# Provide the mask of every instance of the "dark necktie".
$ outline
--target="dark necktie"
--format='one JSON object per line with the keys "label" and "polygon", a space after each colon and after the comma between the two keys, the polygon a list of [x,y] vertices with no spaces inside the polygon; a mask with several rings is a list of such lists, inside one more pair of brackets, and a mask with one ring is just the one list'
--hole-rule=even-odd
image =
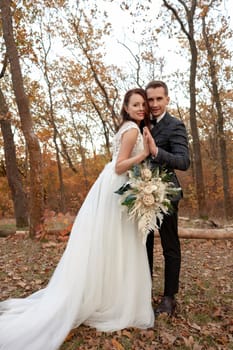
{"label": "dark necktie", "polygon": [[159,126],[159,124],[156,119],[152,119],[154,120],[151,120],[152,129],[155,133],[156,132]]}
{"label": "dark necktie", "polygon": [[155,126],[157,123],[157,119],[154,119],[150,120],[151,125]]}

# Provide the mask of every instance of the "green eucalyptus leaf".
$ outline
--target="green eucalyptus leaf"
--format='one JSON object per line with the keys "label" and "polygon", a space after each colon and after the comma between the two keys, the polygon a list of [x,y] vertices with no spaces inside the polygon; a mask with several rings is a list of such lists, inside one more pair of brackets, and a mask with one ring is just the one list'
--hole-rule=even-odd
{"label": "green eucalyptus leaf", "polygon": [[129,194],[124,200],[121,204],[123,205],[130,206],[135,202],[136,198],[137,197],[133,194]]}
{"label": "green eucalyptus leaf", "polygon": [[125,183],[127,184],[123,184],[119,189],[114,192],[115,193],[121,195],[130,189],[131,187],[129,183]]}

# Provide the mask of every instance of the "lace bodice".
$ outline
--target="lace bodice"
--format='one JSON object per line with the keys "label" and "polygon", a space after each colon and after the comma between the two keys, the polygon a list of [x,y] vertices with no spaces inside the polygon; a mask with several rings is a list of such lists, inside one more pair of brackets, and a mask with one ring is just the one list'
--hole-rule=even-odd
{"label": "lace bodice", "polygon": [[131,156],[134,156],[141,152],[143,149],[143,139],[139,128],[136,123],[135,123],[132,121],[127,121],[122,125],[116,134],[112,145],[112,155],[113,159],[117,157],[120,149],[121,143],[121,138],[124,132],[128,131],[130,129],[135,128],[139,130],[137,140],[132,152]]}

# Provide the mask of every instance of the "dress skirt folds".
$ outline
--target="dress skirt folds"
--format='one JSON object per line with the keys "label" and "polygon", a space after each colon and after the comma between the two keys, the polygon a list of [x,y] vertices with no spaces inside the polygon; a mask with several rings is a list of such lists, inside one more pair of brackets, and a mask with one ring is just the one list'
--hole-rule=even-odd
{"label": "dress skirt folds", "polygon": [[88,194],[75,220],[67,246],[46,288],[42,289],[25,298],[19,299],[10,299],[0,303],[0,350],[53,350],[58,349],[71,329],[84,323],[101,331],[114,331],[129,327],[148,328],[154,325],[154,315],[151,303],[151,281],[146,250],[138,233],[136,223],[128,220],[127,214],[123,212],[119,202],[120,197],[114,193],[126,180],[126,174],[118,175],[114,172],[116,158],[114,156],[112,162],[106,165]]}

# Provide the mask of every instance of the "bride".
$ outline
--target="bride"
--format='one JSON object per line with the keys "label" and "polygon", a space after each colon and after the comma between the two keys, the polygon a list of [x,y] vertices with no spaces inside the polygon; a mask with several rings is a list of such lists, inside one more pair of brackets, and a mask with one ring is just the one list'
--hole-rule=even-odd
{"label": "bride", "polygon": [[88,194],[74,222],[70,237],[63,255],[46,288],[40,290],[25,298],[9,299],[0,303],[0,350],[53,350],[58,349],[71,329],[83,324],[93,327],[100,331],[114,331],[129,327],[148,328],[154,325],[154,314],[151,303],[151,280],[146,250],[137,231],[137,225],[128,219],[126,214],[121,210],[118,195],[114,193],[127,180],[127,171],[135,164],[142,162],[149,154],[148,128],[141,136],[139,128],[140,122],[144,119],[146,126],[149,122],[149,114],[144,90],[136,88],[128,91],[125,95],[121,112],[122,123],[114,138],[112,161],[106,165]]}

